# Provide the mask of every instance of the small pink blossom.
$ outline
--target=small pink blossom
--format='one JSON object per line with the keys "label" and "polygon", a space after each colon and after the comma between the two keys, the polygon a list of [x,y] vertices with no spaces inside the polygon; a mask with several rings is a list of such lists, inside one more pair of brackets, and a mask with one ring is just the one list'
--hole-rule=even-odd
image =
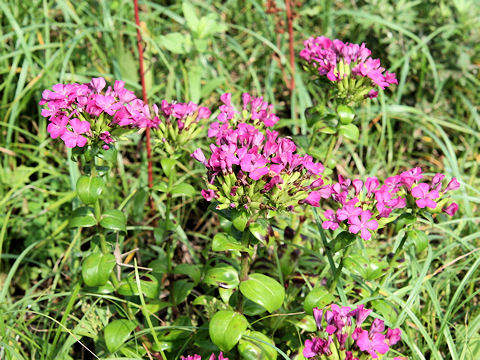
{"label": "small pink blossom", "polygon": [[435,190],[429,191],[430,189],[429,185],[425,183],[420,183],[412,189],[411,193],[413,197],[417,198],[416,203],[419,208],[423,208],[428,207],[434,209],[437,204],[434,200],[439,197],[439,193]]}
{"label": "small pink blossom", "polygon": [[441,210],[444,212],[448,215],[451,216],[456,215],[454,214],[458,211],[459,207],[457,203],[451,203],[451,204]]}
{"label": "small pink blossom", "polygon": [[370,230],[375,230],[378,228],[378,224],[376,220],[370,220],[372,215],[370,211],[366,210],[361,212],[360,217],[356,216],[353,216],[348,219],[348,223],[350,224],[349,228],[349,232],[356,234],[359,232],[361,233],[361,237],[365,240],[371,240],[371,235]]}

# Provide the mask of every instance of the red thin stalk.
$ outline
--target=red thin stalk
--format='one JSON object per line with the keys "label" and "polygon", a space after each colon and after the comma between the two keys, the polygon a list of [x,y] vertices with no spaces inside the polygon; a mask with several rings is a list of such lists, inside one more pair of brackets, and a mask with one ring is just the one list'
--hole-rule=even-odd
{"label": "red thin stalk", "polygon": [[[140,24],[138,4],[138,0],[134,0],[134,4],[135,20],[137,29],[137,42],[139,57],[140,73],[142,89],[143,101],[148,105],[148,99],[147,99],[145,79],[144,72],[144,58],[143,53],[142,38],[140,30]],[[147,159],[148,163],[148,182],[149,188],[153,188],[153,173],[152,156],[151,147],[150,132],[150,128],[146,127],[146,132]],[[151,201],[152,211],[154,210],[153,205]]]}
{"label": "red thin stalk", "polygon": [[289,38],[289,52],[291,72],[291,76],[289,88],[293,92],[295,85],[295,61],[294,45],[293,22],[293,15],[291,7],[291,0],[285,0],[286,11],[287,15],[288,28]]}

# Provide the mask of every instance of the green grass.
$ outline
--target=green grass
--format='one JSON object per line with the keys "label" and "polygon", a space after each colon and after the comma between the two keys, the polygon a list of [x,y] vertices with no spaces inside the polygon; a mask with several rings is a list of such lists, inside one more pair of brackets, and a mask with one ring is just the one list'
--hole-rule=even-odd
{"label": "green grass", "polygon": [[[413,359],[477,359],[480,354],[480,214],[480,107],[480,10],[475,0],[453,1],[404,1],[346,2],[326,0],[303,2],[294,25],[297,54],[307,36],[324,34],[355,42],[363,42],[399,77],[399,85],[364,107],[358,115],[362,130],[359,143],[342,145],[334,155],[338,172],[354,176],[387,175],[417,164],[430,173],[441,172],[458,178],[463,187],[454,195],[461,208],[457,216],[434,225],[425,223],[420,227],[429,235],[429,247],[419,254],[410,246],[382,285],[355,278],[364,295],[379,285],[379,294],[362,302],[378,302],[388,325],[404,329],[402,350]],[[58,82],[83,82],[94,76],[125,80],[128,87],[140,94],[133,5],[131,1],[12,1],[0,2],[0,227],[0,358],[11,359],[92,358],[91,351],[102,357],[102,330],[114,313],[129,303],[145,313],[145,304],[112,296],[89,293],[73,287],[80,278],[81,248],[92,239],[66,227],[78,171],[63,147],[49,137],[38,104],[43,90]],[[214,106],[222,92],[262,94],[276,106],[285,134],[308,134],[304,111],[314,102],[307,91],[309,83],[297,62],[295,90],[290,95],[283,80],[281,67],[289,75],[287,34],[276,34],[273,20],[259,1],[197,1],[192,1],[200,14],[216,13],[227,26],[226,32],[211,36],[205,52],[176,55],[162,45],[162,35],[174,32],[188,33],[179,1],[140,1],[146,57],[148,95],[153,103],[165,99],[189,100],[196,97],[206,106]],[[156,254],[159,246],[150,240],[151,221],[146,221],[146,158],[143,142],[136,137],[121,145],[118,172],[111,174],[107,202],[118,205],[133,191],[137,191],[125,205],[132,236],[124,241],[137,244],[147,253]],[[206,247],[217,225],[205,212],[197,197],[187,208],[180,205],[173,209],[183,228],[177,233],[188,259],[200,262],[209,255]],[[313,252],[295,265],[302,274],[328,275],[328,263],[321,252]],[[387,255],[402,239],[384,235],[377,250],[374,244],[365,245]],[[173,322],[175,313],[161,314],[173,320],[169,324],[149,323],[142,334],[172,326],[182,329],[183,324]],[[158,154],[154,157],[155,182],[163,181]],[[308,237],[319,238],[314,222],[303,230]],[[195,91],[199,83],[191,69],[197,66],[201,69],[200,93]],[[165,210],[161,195],[154,200],[162,218]],[[136,351],[143,356],[142,337],[137,333]],[[348,268],[343,269],[344,276],[355,276]],[[186,222],[198,218],[198,228]],[[287,311],[302,311],[301,303]],[[201,174],[200,168],[181,170]],[[255,266],[272,266],[259,261]]]}

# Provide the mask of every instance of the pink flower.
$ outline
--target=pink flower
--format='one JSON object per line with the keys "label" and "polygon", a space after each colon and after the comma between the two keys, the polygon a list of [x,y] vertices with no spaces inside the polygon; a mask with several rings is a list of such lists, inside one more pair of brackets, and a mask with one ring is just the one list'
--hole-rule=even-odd
{"label": "pink flower", "polygon": [[394,345],[400,341],[401,339],[401,330],[397,328],[393,329],[387,329],[386,337],[390,346]]}
{"label": "pink flower", "polygon": [[450,216],[456,215],[455,214],[458,210],[458,204],[454,203],[451,203],[451,204],[441,210],[444,212]]}
{"label": "pink flower", "polygon": [[205,199],[206,200],[210,202],[211,201],[215,198],[216,198],[216,195],[214,190],[208,189],[210,190],[202,190],[201,193],[202,195]]}
{"label": "pink flower", "polygon": [[106,82],[104,78],[102,77],[98,77],[100,78],[92,78],[91,82],[90,80],[90,85],[94,91],[95,90],[98,93],[100,93],[106,85]]}
{"label": "pink flower", "polygon": [[51,138],[57,138],[63,135],[67,130],[66,126],[67,126],[69,120],[67,116],[61,115],[60,116],[51,118],[51,123],[47,126],[47,130],[50,134]]}
{"label": "pink flower", "polygon": [[325,216],[327,220],[323,221],[322,224],[322,228],[326,230],[327,229],[334,230],[338,229],[339,225],[339,222],[337,217],[333,211],[334,210],[329,209],[324,212],[324,216]]}
{"label": "pink flower", "polygon": [[444,192],[449,192],[447,191],[455,190],[459,189],[460,185],[460,184],[455,177],[451,179],[451,180],[448,184]]}
{"label": "pink flower", "polygon": [[378,224],[376,220],[370,220],[372,215],[370,211],[366,210],[361,212],[360,217],[356,216],[349,217],[348,223],[350,224],[349,228],[349,232],[356,234],[359,232],[361,233],[361,237],[365,240],[371,240],[371,234],[369,230],[375,230],[378,228]]}
{"label": "pink flower", "polygon": [[204,164],[206,163],[206,159],[204,154],[202,150],[199,148],[198,148],[191,154],[191,158],[192,157],[196,160]]}
{"label": "pink flower", "polygon": [[419,208],[423,208],[428,207],[434,209],[438,203],[432,200],[439,198],[439,193],[435,190],[429,191],[430,188],[428,184],[422,183],[413,188],[411,192],[412,196],[418,199],[416,203]]}
{"label": "pink flower", "polygon": [[79,147],[84,147],[88,140],[83,136],[80,135],[86,133],[90,130],[90,123],[86,121],[81,121],[76,118],[70,119],[70,125],[73,131],[65,131],[61,138],[65,142],[65,146],[70,148]]}
{"label": "pink flower", "polygon": [[370,354],[373,359],[377,359],[379,357],[377,353],[384,354],[389,350],[389,346],[385,341],[385,335],[378,333],[374,333],[371,335],[364,329],[359,335],[356,341],[357,345],[361,351],[366,351]]}
{"label": "pink flower", "polygon": [[321,196],[319,192],[317,191],[311,191],[305,200],[305,203],[315,207],[319,207],[321,205],[319,204]]}

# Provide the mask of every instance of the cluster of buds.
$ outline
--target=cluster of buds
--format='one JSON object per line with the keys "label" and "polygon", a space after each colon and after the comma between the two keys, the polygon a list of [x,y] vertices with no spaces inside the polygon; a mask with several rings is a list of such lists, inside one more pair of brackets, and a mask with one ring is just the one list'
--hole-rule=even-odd
{"label": "cluster of buds", "polygon": [[319,37],[312,37],[304,41],[304,47],[300,53],[300,57],[307,62],[307,68],[312,70],[315,75],[325,76],[328,81],[337,91],[337,96],[350,102],[357,102],[367,98],[376,98],[379,92],[375,90],[376,85],[383,90],[391,84],[399,84],[394,73],[390,73],[381,66],[379,59],[374,59],[370,57],[371,51],[365,47],[364,42],[360,45],[357,44],[345,43],[338,39],[332,40],[323,36]]}
{"label": "cluster of buds", "polygon": [[[304,358],[327,359],[338,359],[353,360],[376,359],[388,352],[392,346],[399,342],[401,338],[401,330],[397,328],[393,329],[385,328],[384,321],[378,318],[373,320],[368,331],[361,328],[372,311],[360,305],[355,309],[345,306],[341,307],[335,304],[332,304],[323,309],[314,308],[313,313],[317,327],[320,336],[305,341],[303,352]],[[393,360],[401,360],[398,357]]]}
{"label": "cluster of buds", "polygon": [[429,182],[421,182],[424,178],[421,168],[417,167],[387,178],[381,186],[377,177],[368,177],[365,182],[359,179],[351,180],[339,176],[339,182],[323,186],[310,194],[306,201],[317,207],[321,198],[333,200],[336,211],[329,209],[324,212],[325,221],[321,224],[324,229],[337,230],[340,226],[355,234],[359,233],[364,240],[370,240],[372,231],[379,229],[378,219],[387,218],[395,218],[399,216],[393,213],[395,209],[404,209],[401,211],[415,213],[426,210],[435,211],[442,211],[452,217],[458,209],[458,205],[445,195],[450,191],[458,189],[460,185],[456,178],[452,178],[446,185],[442,185],[445,176],[437,173]]}
{"label": "cluster of buds", "polygon": [[[185,145],[198,136],[202,129],[199,125],[200,119],[208,119],[212,113],[207,107],[200,107],[193,102],[185,103],[174,102],[170,103],[162,99],[160,110],[160,114],[165,120],[160,122],[154,131],[158,140],[168,153],[173,153],[176,147]],[[158,116],[158,108],[154,105],[154,113]]]}
{"label": "cluster of buds", "polygon": [[[187,357],[181,356],[181,360],[202,360],[202,358],[200,355],[194,354],[196,355],[188,355]],[[230,360],[226,357],[224,357],[222,352],[220,352],[218,356],[218,360]],[[217,360],[217,358],[213,352],[208,359],[209,360]]]}
{"label": "cluster of buds", "polygon": [[105,91],[106,83],[105,78],[94,78],[87,84],[57,84],[53,86],[53,91],[45,90],[39,105],[48,105],[41,112],[42,116],[49,118],[47,130],[52,138],[61,138],[68,148],[83,147],[89,143],[101,144],[105,150],[109,150],[109,144],[113,142],[115,138],[132,128],[156,127],[159,121],[158,117],[151,118],[149,108],[144,102],[137,98],[133,92],[126,89],[124,81],[115,81],[113,89],[110,85]]}
{"label": "cluster of buds", "polygon": [[322,164],[314,162],[312,156],[296,154],[296,144],[291,139],[279,137],[276,131],[264,129],[273,126],[279,119],[272,111],[272,107],[260,98],[253,99],[249,94],[243,94],[243,110],[238,112],[231,104],[231,94],[224,94],[221,99],[223,103],[218,116],[218,121],[212,124],[209,130],[209,137],[215,138],[215,144],[210,145],[211,156],[208,160],[202,150],[198,148],[191,156],[207,167],[208,189],[201,191],[207,201],[218,202],[217,209],[234,208],[252,213],[265,210],[293,210],[298,204],[303,204],[311,192],[323,185],[322,174],[324,168]]}

